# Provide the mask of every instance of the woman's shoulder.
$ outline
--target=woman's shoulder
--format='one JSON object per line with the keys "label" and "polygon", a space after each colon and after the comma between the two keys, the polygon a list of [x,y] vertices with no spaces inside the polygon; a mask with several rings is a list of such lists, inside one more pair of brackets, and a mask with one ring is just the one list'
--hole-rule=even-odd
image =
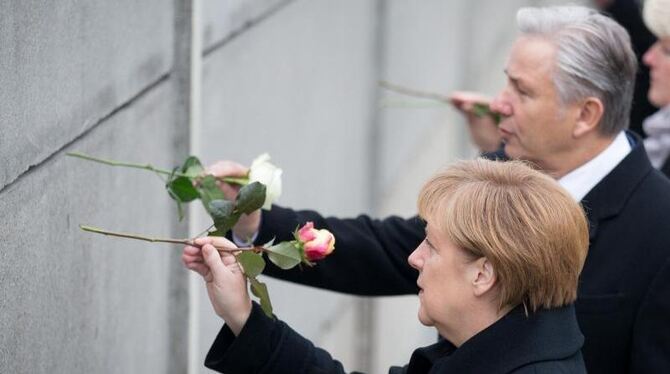
{"label": "woman's shoulder", "polygon": [[513,374],[586,374],[586,370],[583,363],[581,352],[575,353],[575,355],[561,359],[552,360],[529,363],[512,371]]}

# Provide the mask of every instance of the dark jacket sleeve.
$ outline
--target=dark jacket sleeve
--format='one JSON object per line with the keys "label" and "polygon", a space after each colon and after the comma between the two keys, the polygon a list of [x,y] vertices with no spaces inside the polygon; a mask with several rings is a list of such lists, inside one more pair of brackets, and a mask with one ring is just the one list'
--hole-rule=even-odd
{"label": "dark jacket sleeve", "polygon": [[287,325],[281,321],[267,317],[257,303],[253,303],[252,311],[250,317],[237,338],[227,326],[223,327],[216,338],[205,359],[205,366],[213,370],[227,374],[280,373],[304,374],[337,373],[345,373],[341,363],[335,360],[325,351],[316,347],[309,341],[294,331]]}
{"label": "dark jacket sleeve", "polygon": [[635,321],[630,373],[670,373],[670,260],[669,258],[654,279],[640,308]]}
{"label": "dark jacket sleeve", "polygon": [[412,294],[419,291],[416,285],[417,271],[410,267],[407,261],[409,255],[425,237],[425,224],[417,217],[407,219],[396,217],[390,217],[382,220],[374,219],[364,215],[351,219],[325,218],[316,212],[307,210],[296,211],[274,205],[270,211],[263,211],[260,231],[256,242],[262,244],[275,237],[276,241],[293,240],[292,234],[297,227],[311,220],[316,228],[327,229],[333,233],[336,239],[334,252],[325,259],[320,261],[313,267],[297,267],[288,271],[279,269],[270,264],[266,267],[265,274],[277,278],[325,289],[357,295],[391,295]]}

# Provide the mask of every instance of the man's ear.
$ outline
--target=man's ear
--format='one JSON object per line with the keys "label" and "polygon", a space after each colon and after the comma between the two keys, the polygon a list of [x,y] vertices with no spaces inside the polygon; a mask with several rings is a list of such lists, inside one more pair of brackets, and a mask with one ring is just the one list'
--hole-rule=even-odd
{"label": "man's ear", "polygon": [[473,273],[472,283],[473,291],[475,296],[482,296],[495,287],[497,278],[492,263],[483,257],[473,262]]}
{"label": "man's ear", "polygon": [[573,129],[573,138],[579,138],[587,134],[597,130],[604,112],[604,107],[600,99],[593,97],[588,97],[579,104],[577,108],[577,116],[574,128]]}

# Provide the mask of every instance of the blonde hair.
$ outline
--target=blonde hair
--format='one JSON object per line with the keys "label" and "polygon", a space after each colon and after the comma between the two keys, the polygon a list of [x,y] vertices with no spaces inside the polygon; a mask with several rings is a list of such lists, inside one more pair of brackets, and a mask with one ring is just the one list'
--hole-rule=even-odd
{"label": "blonde hair", "polygon": [[588,225],[583,211],[579,204],[551,178],[533,169],[521,161],[509,161],[505,162],[478,159],[458,162],[430,179],[421,190],[418,201],[419,215],[458,247],[475,258],[485,257],[492,264],[500,291],[499,308],[522,304],[534,311],[540,308],[553,308],[570,304],[576,299],[578,280],[588,249]]}

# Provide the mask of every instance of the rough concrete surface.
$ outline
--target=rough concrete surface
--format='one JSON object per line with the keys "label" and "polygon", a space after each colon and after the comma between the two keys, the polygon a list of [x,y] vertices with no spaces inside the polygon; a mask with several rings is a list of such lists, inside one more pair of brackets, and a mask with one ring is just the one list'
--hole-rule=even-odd
{"label": "rough concrete surface", "polygon": [[273,16],[275,11],[279,10],[295,0],[229,0],[225,1],[213,0],[204,0],[202,3],[202,18],[203,48],[206,50],[236,34],[244,33],[250,27],[265,18]]}
{"label": "rough concrete surface", "polygon": [[172,58],[172,44],[173,10],[172,3],[159,0],[135,1],[130,0],[89,2],[70,0],[55,2],[13,0],[3,1],[0,7],[0,157],[3,161],[3,167],[0,171],[0,188],[13,181],[31,166],[38,164],[51,154],[72,140],[82,132],[168,72]]}
{"label": "rough concrete surface", "polygon": [[[176,331],[182,329],[171,314],[187,301],[174,292],[176,284],[185,282],[185,270],[174,271],[174,264],[179,262],[180,247],[113,238],[82,232],[78,224],[89,224],[119,231],[137,232],[166,237],[184,236],[184,229],[177,229],[175,208],[164,191],[162,182],[153,174],[145,171],[113,168],[68,157],[61,152],[28,173],[0,194],[0,244],[0,355],[0,373],[157,373],[174,372],[174,367],[185,367],[184,357],[172,357],[170,345]],[[171,167],[175,161],[173,141],[181,130],[171,122],[170,89],[166,82],[140,98],[129,108],[122,110],[64,151],[79,151],[113,159],[150,163]],[[187,316],[180,316],[185,327]]]}

